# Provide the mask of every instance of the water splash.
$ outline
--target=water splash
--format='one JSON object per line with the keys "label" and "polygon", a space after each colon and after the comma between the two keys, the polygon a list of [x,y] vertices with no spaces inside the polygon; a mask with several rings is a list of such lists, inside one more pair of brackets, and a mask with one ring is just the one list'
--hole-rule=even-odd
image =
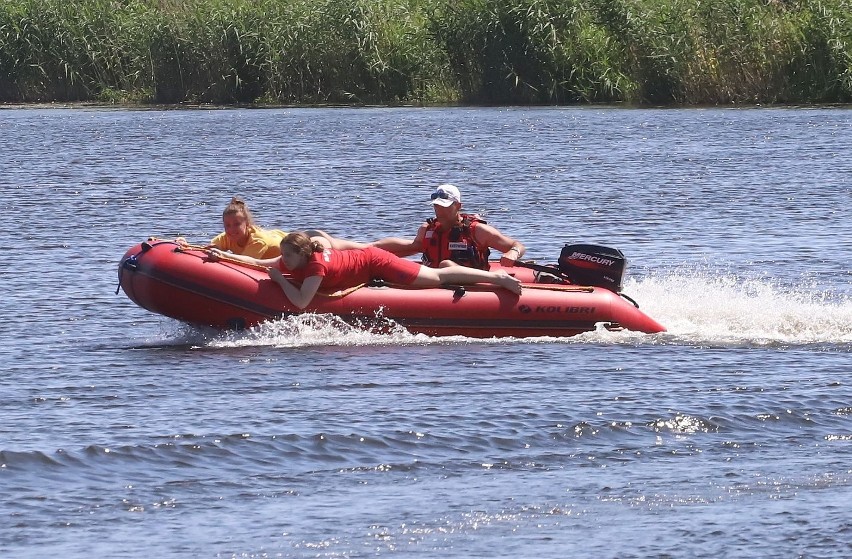
{"label": "water splash", "polygon": [[228,332],[210,343],[216,347],[238,347],[253,346],[294,347],[323,346],[403,345],[428,343],[429,337],[410,333],[400,326],[391,324],[386,332],[379,334],[347,323],[339,317],[332,315],[305,314],[292,316],[264,323],[243,332]]}
{"label": "water splash", "polygon": [[601,325],[595,330],[568,338],[543,337],[519,339],[495,338],[485,339],[460,336],[436,337],[410,333],[392,322],[381,334],[354,326],[335,316],[306,314],[271,321],[242,332],[216,332],[181,326],[176,333],[178,344],[204,348],[275,347],[444,345],[449,344],[604,344],[608,345],[693,344],[720,346],[744,346],[831,345],[834,350],[852,343],[852,300],[849,295],[822,289],[811,283],[782,284],[768,278],[744,278],[730,272],[704,268],[700,270],[676,270],[649,274],[641,278],[627,278],[623,290],[641,305],[642,310],[666,326],[667,333],[652,335],[627,331],[610,331]]}
{"label": "water splash", "polygon": [[624,290],[643,303],[642,309],[668,327],[668,335],[678,340],[694,343],[764,345],[809,344],[852,344],[852,300],[849,296],[832,291],[821,290],[811,283],[784,285],[767,278],[744,278],[728,273],[720,274],[710,270],[676,271],[662,275],[652,275],[639,280],[631,279],[626,282]]}

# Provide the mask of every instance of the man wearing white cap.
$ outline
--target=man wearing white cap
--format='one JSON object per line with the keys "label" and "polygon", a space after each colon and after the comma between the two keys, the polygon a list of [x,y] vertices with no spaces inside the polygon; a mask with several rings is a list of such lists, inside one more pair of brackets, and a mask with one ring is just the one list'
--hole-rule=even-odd
{"label": "man wearing white cap", "polygon": [[476,215],[461,213],[461,194],[456,186],[449,184],[442,184],[437,187],[430,197],[436,217],[428,219],[419,229],[416,236],[413,240],[398,238],[384,238],[372,244],[403,257],[423,252],[423,264],[432,267],[441,267],[457,264],[487,270],[489,266],[488,261],[491,247],[503,253],[500,262],[502,266],[510,267],[525,253],[524,245],[512,238],[504,235]]}

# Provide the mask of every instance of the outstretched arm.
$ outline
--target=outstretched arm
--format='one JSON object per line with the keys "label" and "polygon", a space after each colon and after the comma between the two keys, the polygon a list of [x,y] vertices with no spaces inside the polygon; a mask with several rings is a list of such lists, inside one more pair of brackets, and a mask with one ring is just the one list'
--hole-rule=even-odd
{"label": "outstretched arm", "polygon": [[323,278],[320,276],[312,276],[305,278],[300,288],[298,287],[285,278],[282,273],[278,268],[274,267],[269,269],[269,276],[280,286],[291,303],[299,309],[303,309],[309,305],[317,292]]}
{"label": "outstretched arm", "polygon": [[426,226],[425,224],[420,227],[415,239],[408,239],[396,237],[389,237],[381,239],[370,244],[370,246],[386,250],[398,256],[404,257],[416,254],[422,252],[423,240],[425,233]]}
{"label": "outstretched arm", "polygon": [[209,252],[211,260],[217,260],[221,258],[252,264],[257,266],[276,267],[281,259],[280,257],[281,256],[267,259],[258,259],[253,257],[226,252],[216,248],[212,248]]}
{"label": "outstretched arm", "polygon": [[419,248],[415,246],[414,240],[395,237],[387,237],[371,243],[371,246],[385,250],[399,256],[408,256],[420,252]]}
{"label": "outstretched arm", "polygon": [[514,266],[515,262],[523,256],[526,250],[524,245],[520,242],[511,237],[505,235],[495,228],[489,225],[479,223],[475,230],[476,242],[501,251],[503,254],[500,260],[500,264],[507,267]]}

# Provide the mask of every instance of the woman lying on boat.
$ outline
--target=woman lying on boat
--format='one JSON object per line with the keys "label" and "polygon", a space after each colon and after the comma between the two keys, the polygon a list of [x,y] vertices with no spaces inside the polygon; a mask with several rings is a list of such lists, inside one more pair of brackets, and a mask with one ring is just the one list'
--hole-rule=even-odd
{"label": "woman lying on boat", "polygon": [[[445,284],[465,284],[484,283],[499,286],[517,294],[521,293],[521,282],[504,271],[492,272],[459,266],[443,268],[427,268],[413,261],[398,257],[382,249],[371,247],[360,249],[340,250],[324,246],[322,236],[311,237],[301,231],[287,234],[280,244],[281,256],[267,259],[259,259],[246,256],[226,254],[216,249],[210,251],[214,258],[222,256],[257,265],[269,266],[269,276],[280,286],[291,303],[301,310],[308,306],[321,286],[326,290],[346,289],[378,278],[388,282],[417,287],[435,287]],[[290,274],[291,279],[284,278],[283,272]]]}
{"label": "woman lying on boat", "polygon": [[[215,248],[235,254],[259,259],[272,258],[280,256],[280,244],[287,233],[277,229],[265,229],[256,224],[246,202],[237,197],[233,197],[224,210],[222,216],[225,231],[212,239],[206,248]],[[321,230],[310,230],[309,234],[314,237],[319,237],[319,241],[327,248],[335,248],[340,250],[365,247],[367,245],[333,237]],[[183,245],[187,244],[186,238],[180,237],[175,241]]]}

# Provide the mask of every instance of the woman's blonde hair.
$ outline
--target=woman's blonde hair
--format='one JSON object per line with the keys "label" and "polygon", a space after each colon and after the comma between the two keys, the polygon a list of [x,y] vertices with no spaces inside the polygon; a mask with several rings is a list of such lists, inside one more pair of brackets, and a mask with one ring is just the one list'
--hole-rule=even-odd
{"label": "woman's blonde hair", "polygon": [[228,215],[236,215],[240,214],[244,216],[247,226],[257,228],[252,215],[244,200],[238,197],[233,197],[229,203],[226,206],[222,214],[223,218]]}
{"label": "woman's blonde hair", "polygon": [[313,240],[305,232],[291,232],[284,237],[280,243],[280,247],[282,251],[286,245],[295,253],[306,258],[310,257],[313,252],[322,252],[324,249],[323,245],[318,242]]}

